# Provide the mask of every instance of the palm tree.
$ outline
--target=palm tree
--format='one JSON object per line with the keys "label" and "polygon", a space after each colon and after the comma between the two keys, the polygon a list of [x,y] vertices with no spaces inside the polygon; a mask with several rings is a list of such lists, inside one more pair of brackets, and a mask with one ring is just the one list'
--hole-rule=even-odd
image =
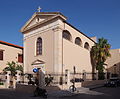
{"label": "palm tree", "polygon": [[23,74],[23,69],[22,65],[18,65],[20,64],[14,62],[14,61],[10,62],[7,63],[8,67],[4,68],[3,71],[5,72],[10,71],[11,72],[11,76],[10,87],[13,87],[13,84],[16,77],[15,75],[17,71],[18,70],[22,72]]}
{"label": "palm tree", "polygon": [[111,47],[107,40],[103,38],[99,38],[98,41],[99,42],[94,45],[96,46],[93,46],[91,50],[91,54],[95,64],[96,70],[98,70],[98,79],[104,79],[104,65],[106,65],[105,62],[107,58],[111,56],[109,51]]}
{"label": "palm tree", "polygon": [[6,67],[2,70],[5,72],[10,71],[11,72],[11,76],[15,76],[17,70],[21,71],[22,72],[23,72],[23,68],[22,65],[18,65],[20,64],[14,62],[14,61],[10,62],[7,63],[8,67]]}
{"label": "palm tree", "polygon": [[18,64],[16,64],[16,70],[18,70],[22,72],[23,74],[23,66]]}

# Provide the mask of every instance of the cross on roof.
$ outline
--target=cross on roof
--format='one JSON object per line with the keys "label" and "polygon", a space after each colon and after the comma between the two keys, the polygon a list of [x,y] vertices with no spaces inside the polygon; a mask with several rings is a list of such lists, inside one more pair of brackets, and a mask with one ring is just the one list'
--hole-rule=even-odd
{"label": "cross on roof", "polygon": [[39,13],[41,9],[40,7],[40,5],[37,10],[38,10]]}

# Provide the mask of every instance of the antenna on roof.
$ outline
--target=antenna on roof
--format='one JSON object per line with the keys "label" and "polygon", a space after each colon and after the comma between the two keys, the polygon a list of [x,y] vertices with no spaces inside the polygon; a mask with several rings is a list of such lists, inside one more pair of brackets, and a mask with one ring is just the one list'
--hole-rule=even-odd
{"label": "antenna on roof", "polygon": [[39,13],[41,11],[41,7],[39,6],[37,10]]}

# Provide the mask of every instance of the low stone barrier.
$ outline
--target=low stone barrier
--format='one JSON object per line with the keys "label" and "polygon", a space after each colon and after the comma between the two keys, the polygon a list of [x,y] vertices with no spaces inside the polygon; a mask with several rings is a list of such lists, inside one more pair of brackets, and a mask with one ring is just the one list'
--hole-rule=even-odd
{"label": "low stone barrier", "polygon": [[105,81],[106,80],[95,80],[91,81],[86,81],[81,83],[81,86],[84,87],[95,86],[99,85],[103,85]]}

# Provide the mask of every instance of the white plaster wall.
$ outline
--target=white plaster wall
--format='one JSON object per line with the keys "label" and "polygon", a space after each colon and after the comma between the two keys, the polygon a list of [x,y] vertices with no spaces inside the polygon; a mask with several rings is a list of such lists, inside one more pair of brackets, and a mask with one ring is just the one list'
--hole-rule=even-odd
{"label": "white plaster wall", "polygon": [[84,70],[88,72],[91,72],[92,71],[92,67],[90,59],[90,51],[86,50],[88,49],[83,48],[80,46],[74,44],[74,43],[67,41],[69,40],[63,39],[63,43],[64,41],[63,46],[63,59],[64,69],[67,69],[73,72],[73,66],[77,67],[76,68],[76,71],[80,73],[80,72],[84,72],[82,71]]}
{"label": "white plaster wall", "polygon": [[[10,46],[2,44],[0,44],[0,49],[3,50],[4,50],[3,53],[3,60],[0,60],[0,72],[2,72],[2,71],[7,65],[6,66],[7,62],[13,62],[11,61],[18,62],[18,54],[22,54],[22,49],[17,48]],[[22,64],[21,62],[20,64]]]}
{"label": "white plaster wall", "polygon": [[[69,41],[63,38],[63,64],[64,72],[66,68],[67,69],[73,72],[73,66],[77,67],[76,68],[76,71],[79,72],[83,72],[84,69],[87,72],[92,72],[92,66],[90,56],[90,51],[91,47],[95,44],[94,43],[93,41],[89,39],[85,36],[68,25],[66,23],[64,26],[65,30],[68,30],[70,33],[72,37],[72,41]],[[82,46],[79,46],[75,44],[75,39],[76,37],[80,37],[82,41]],[[84,48],[85,41],[86,42],[88,42],[90,47],[90,49],[88,50]]]}
{"label": "white plaster wall", "polygon": [[[30,37],[26,39],[25,38],[24,45],[25,49],[24,53],[25,51],[24,56],[25,56],[24,58],[25,64],[24,62],[25,68],[25,73],[28,72],[26,73],[31,73],[34,67],[30,64],[33,64],[31,63],[38,59],[44,61],[45,63],[45,67],[46,71],[53,71],[53,32],[54,31],[50,30],[43,33],[40,33],[34,36]],[[43,49],[42,50],[42,55],[40,55],[36,56],[36,41],[38,37],[41,37],[42,39],[43,44],[42,45]]]}

